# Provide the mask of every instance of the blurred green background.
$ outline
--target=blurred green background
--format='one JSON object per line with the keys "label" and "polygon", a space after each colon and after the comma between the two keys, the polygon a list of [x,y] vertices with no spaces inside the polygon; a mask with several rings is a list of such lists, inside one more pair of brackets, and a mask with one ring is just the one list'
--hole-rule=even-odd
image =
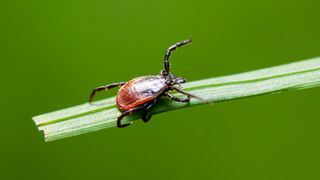
{"label": "blurred green background", "polygon": [[[313,57],[320,56],[320,1],[316,0],[251,0],[235,1],[227,0],[205,1],[171,1],[165,0],[156,2],[144,0],[132,1],[99,0],[87,1],[42,1],[38,0],[18,1],[0,1],[1,25],[0,34],[1,90],[1,116],[0,179],[225,179],[320,179],[319,167],[320,153],[319,88],[244,99],[221,103],[211,106],[201,106],[159,114],[147,124],[139,122],[125,129],[114,128],[48,143],[44,142],[42,133],[38,132],[30,117],[86,102],[89,93],[94,87],[114,82],[125,81],[137,76],[151,74],[158,74],[162,68],[162,60],[166,48],[176,42],[192,36],[194,43],[175,52],[172,57],[172,72],[179,76],[184,76],[189,80],[195,80],[247,71],[282,64]],[[101,98],[114,95],[116,90],[99,96]]]}

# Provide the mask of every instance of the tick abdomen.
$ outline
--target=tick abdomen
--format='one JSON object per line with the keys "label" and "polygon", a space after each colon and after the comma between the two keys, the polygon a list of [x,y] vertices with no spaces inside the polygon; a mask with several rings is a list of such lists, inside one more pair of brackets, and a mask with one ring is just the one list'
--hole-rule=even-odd
{"label": "tick abdomen", "polygon": [[158,75],[159,76],[144,76],[133,79],[120,88],[117,97],[117,104],[119,109],[122,110],[127,110],[133,108],[131,107],[136,107],[158,97],[167,87],[165,80],[162,76]]}

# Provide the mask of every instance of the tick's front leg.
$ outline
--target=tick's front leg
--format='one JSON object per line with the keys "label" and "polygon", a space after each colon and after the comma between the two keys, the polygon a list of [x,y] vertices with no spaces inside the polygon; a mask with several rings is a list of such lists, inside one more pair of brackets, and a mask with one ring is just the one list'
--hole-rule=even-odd
{"label": "tick's front leg", "polygon": [[171,87],[171,90],[174,90],[181,93],[182,94],[186,95],[190,98],[189,99],[191,98],[189,97],[197,99],[206,103],[211,103],[209,101],[202,98],[196,95],[194,95],[179,88],[175,87]]}
{"label": "tick's front leg", "polygon": [[183,98],[177,97],[167,92],[166,91],[164,95],[175,101],[180,102],[189,102],[190,101],[190,97],[188,94],[187,98]]}

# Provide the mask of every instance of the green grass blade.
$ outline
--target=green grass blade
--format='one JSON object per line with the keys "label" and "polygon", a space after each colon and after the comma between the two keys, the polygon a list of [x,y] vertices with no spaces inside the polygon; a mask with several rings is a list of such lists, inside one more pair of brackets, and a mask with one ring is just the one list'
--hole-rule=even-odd
{"label": "green grass blade", "polygon": [[[276,93],[289,90],[296,90],[320,86],[320,57],[308,60],[302,61],[274,67],[238,74],[201,80],[183,84],[182,87],[186,90],[207,100],[214,103],[253,96]],[[102,129],[116,126],[116,120],[120,113],[117,109],[115,103],[115,98],[113,97],[96,102],[94,106],[87,103],[69,108],[33,117],[38,129],[44,132],[46,141],[50,141],[73,136]],[[189,103],[180,103],[172,101],[166,98],[161,98],[158,104],[152,109],[151,113],[155,114],[176,109],[194,106],[204,104],[206,104],[193,98]],[[129,122],[140,118],[140,114],[136,113],[123,120]]]}

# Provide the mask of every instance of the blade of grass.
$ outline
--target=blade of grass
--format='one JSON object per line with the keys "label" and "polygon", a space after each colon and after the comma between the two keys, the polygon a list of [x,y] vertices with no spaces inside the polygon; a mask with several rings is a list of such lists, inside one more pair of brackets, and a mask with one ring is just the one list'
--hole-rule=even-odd
{"label": "blade of grass", "polygon": [[[320,86],[320,57],[308,60],[302,61],[274,67],[232,75],[207,79],[186,83],[182,85],[183,89],[214,103],[230,100],[253,96],[277,93],[289,90],[295,90],[315,87]],[[96,102],[94,106],[88,103],[37,116],[33,118],[39,130],[43,131],[45,136],[45,141],[50,141],[73,136],[115,126],[117,118],[120,114],[116,107],[115,100],[115,96],[107,99]],[[152,109],[151,113],[155,114],[167,111],[204,104],[203,102],[193,99],[188,103],[181,103],[170,100],[166,98],[161,98],[158,104]],[[140,118],[140,113],[138,112],[124,119],[124,123],[135,120]],[[175,95],[181,96],[179,93]]]}

